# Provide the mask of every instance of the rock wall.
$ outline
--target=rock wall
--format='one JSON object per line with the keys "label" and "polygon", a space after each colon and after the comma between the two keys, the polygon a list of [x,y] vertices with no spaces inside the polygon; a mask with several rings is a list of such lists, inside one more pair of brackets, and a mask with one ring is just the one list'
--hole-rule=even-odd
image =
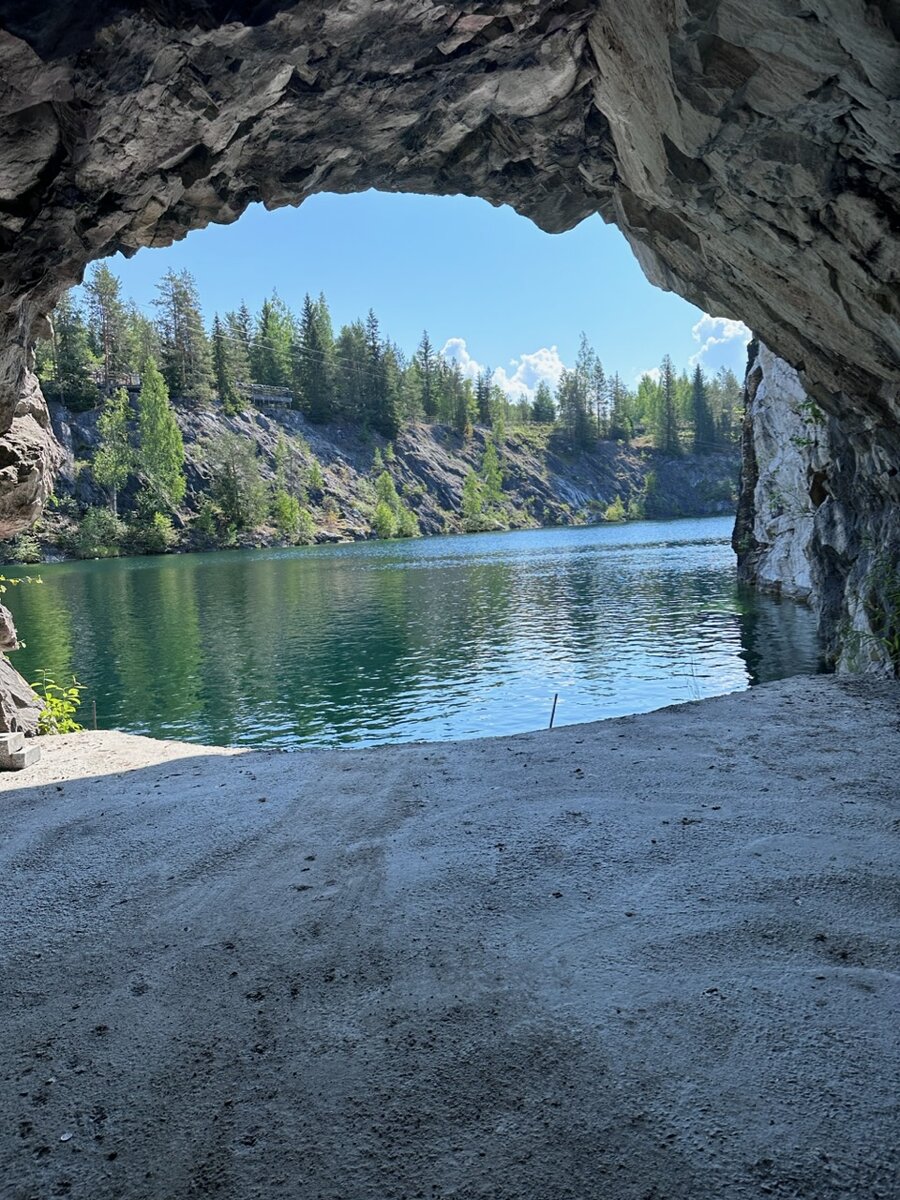
{"label": "rock wall", "polygon": [[[897,180],[897,7],[888,0],[616,0],[501,0],[497,3],[390,0],[187,0],[182,4],[50,0],[38,6],[0,3],[0,537],[30,522],[47,492],[58,456],[30,368],[30,346],[53,302],[98,256],[166,243],[212,221],[231,222],[254,200],[274,208],[322,191],[386,190],[470,194],[511,205],[550,231],[563,231],[594,212],[622,228],[650,279],[719,314],[742,318],[795,369],[824,411],[837,421],[849,450],[840,469],[857,502],[874,511],[886,501],[881,479],[884,455],[895,455],[898,423]],[[834,528],[820,551],[842,562],[856,540]]]}
{"label": "rock wall", "polygon": [[825,413],[808,395],[797,372],[757,340],[751,344],[745,385],[741,496],[733,540],[742,579],[761,588],[812,603],[817,608],[826,656],[838,669],[867,672],[900,672],[900,474],[896,433],[887,428],[850,432],[845,423]]}

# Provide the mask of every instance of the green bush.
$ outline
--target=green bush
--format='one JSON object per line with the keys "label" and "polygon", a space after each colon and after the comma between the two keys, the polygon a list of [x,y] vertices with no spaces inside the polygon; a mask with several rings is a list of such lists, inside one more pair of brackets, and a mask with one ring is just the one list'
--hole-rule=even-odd
{"label": "green bush", "polygon": [[118,556],[126,533],[126,528],[121,520],[104,507],[93,507],[86,511],[79,524],[74,540],[74,551],[80,558],[105,558]]}
{"label": "green bush", "polygon": [[617,495],[614,501],[606,507],[603,520],[610,522],[621,522],[626,520],[628,515],[621,497]]}
{"label": "green bush", "polygon": [[145,520],[133,526],[129,533],[129,543],[134,552],[144,554],[163,554],[173,547],[178,539],[171,520],[167,515],[156,511]]}
{"label": "green bush", "polygon": [[5,556],[7,561],[16,564],[33,564],[42,562],[42,554],[40,545],[36,537],[31,532],[23,532],[5,546]]}
{"label": "green bush", "polygon": [[315,543],[316,537],[316,529],[314,520],[308,508],[302,506],[299,511],[298,527],[296,537],[297,543],[303,545],[311,545]]}
{"label": "green bush", "polygon": [[296,538],[299,529],[301,507],[298,499],[282,489],[275,493],[272,506],[275,523],[280,535],[292,541]]}
{"label": "green bush", "polygon": [[69,686],[57,684],[46,672],[42,672],[41,678],[30,685],[42,701],[42,708],[39,716],[38,731],[39,735],[63,734],[82,731],[83,727],[74,719],[81,702],[80,695],[83,687],[73,675]]}
{"label": "green bush", "polygon": [[372,520],[373,527],[378,537],[384,539],[389,539],[395,537],[397,533],[397,520],[391,507],[385,500],[380,500],[376,506]]}

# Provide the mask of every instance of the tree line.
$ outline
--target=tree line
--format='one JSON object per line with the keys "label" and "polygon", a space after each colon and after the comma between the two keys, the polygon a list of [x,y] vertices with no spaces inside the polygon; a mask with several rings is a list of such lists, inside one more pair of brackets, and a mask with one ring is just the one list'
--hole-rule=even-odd
{"label": "tree line", "polygon": [[573,448],[587,448],[599,439],[646,442],[672,455],[684,449],[703,454],[735,443],[739,433],[741,388],[733,372],[725,368],[710,378],[698,364],[691,373],[677,372],[668,354],[655,374],[645,374],[634,389],[617,373],[609,374],[583,334],[575,366],[563,372],[555,389],[542,381],[531,399],[510,397],[485,369],[474,380],[465,377],[459,364],[439,353],[426,331],[410,356],[383,332],[374,311],[335,330],[325,296],[307,296],[296,314],[273,292],[253,314],[243,302],[238,309],[215,315],[209,328],[205,327],[197,284],[189,272],[168,271],[159,282],[152,317],[123,296],[120,280],[106,264],[97,264],[90,273],[79,296],[67,292],[50,316],[51,337],[36,346],[37,372],[46,394],[76,409],[93,408],[120,385],[140,382],[149,361],[156,365],[175,404],[200,407],[218,400],[230,414],[274,397],[302,411],[313,422],[343,421],[393,440],[407,423],[421,420],[449,425],[465,435],[475,425],[498,427],[533,423],[555,427]]}

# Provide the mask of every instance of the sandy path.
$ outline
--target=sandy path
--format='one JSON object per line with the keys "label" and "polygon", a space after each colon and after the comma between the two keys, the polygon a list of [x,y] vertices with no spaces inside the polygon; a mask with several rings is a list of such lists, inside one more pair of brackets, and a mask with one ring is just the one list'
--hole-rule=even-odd
{"label": "sandy path", "polygon": [[896,1197],[898,1104],[900,685],[820,678],[795,680],[643,716],[507,739],[353,752],[238,754],[104,733],[57,740],[29,776],[0,777],[0,983],[5,1027],[0,1052],[0,1195],[6,1200],[221,1197],[308,1200],[525,1200],[742,1200],[746,1197]]}

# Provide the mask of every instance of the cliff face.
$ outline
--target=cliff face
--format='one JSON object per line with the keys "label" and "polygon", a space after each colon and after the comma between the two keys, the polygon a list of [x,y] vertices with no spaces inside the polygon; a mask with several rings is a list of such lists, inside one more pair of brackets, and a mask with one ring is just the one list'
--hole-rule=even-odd
{"label": "cliff face", "polygon": [[[52,303],[98,256],[164,244],[212,221],[231,222],[253,201],[284,206],[321,191],[388,190],[471,194],[510,204],[546,229],[560,232],[596,211],[623,229],[649,278],[714,312],[744,319],[772,350],[799,370],[807,390],[835,422],[846,449],[839,468],[841,493],[872,516],[888,503],[884,463],[898,458],[896,186],[896,7],[884,1],[798,4],[788,0],[618,0],[503,0],[499,3],[375,2],[192,0],[180,5],[84,0],[77,8],[54,0],[39,6],[3,6],[0,57],[0,532],[10,534],[34,518],[59,456],[30,369],[30,345]],[[830,579],[835,558],[851,589],[857,574],[844,560],[856,541],[837,526],[818,538],[822,574]]]}
{"label": "cliff face", "polygon": [[824,412],[807,394],[797,373],[762,344],[752,343],[746,380],[741,497],[733,541],[743,579],[763,588],[809,601],[817,606],[826,654],[842,670],[880,672],[900,671],[900,453],[890,429],[849,430],[845,424]]}
{"label": "cliff face", "polygon": [[[587,451],[574,451],[562,436],[543,426],[509,430],[499,447],[503,482],[503,502],[485,524],[514,528],[597,522],[616,499],[650,517],[726,515],[734,511],[740,460],[736,449],[700,456],[672,456],[604,441]],[[383,439],[340,424],[315,425],[293,410],[252,411],[228,417],[219,406],[199,410],[179,409],[177,414],[185,445],[188,488],[183,513],[184,545],[203,545],[190,535],[190,520],[210,494],[211,476],[210,445],[224,434],[237,434],[257,445],[259,473],[267,485],[275,484],[279,441],[289,454],[295,490],[302,485],[314,460],[322,471],[323,487],[307,494],[319,542],[373,537],[374,480],[383,467],[372,464],[388,450]],[[477,427],[468,439],[446,426],[415,423],[406,426],[394,445],[394,458],[385,464],[405,505],[412,510],[422,534],[462,531],[462,493],[466,476],[481,469],[486,442],[485,431]],[[56,403],[52,407],[53,430],[64,451],[56,492],[80,506],[107,504],[108,496],[93,481],[90,466],[97,445],[96,412],[72,413]],[[73,522],[49,518],[40,534],[47,545],[62,542]],[[246,545],[278,539],[277,531],[263,523],[260,528],[239,535]]]}

